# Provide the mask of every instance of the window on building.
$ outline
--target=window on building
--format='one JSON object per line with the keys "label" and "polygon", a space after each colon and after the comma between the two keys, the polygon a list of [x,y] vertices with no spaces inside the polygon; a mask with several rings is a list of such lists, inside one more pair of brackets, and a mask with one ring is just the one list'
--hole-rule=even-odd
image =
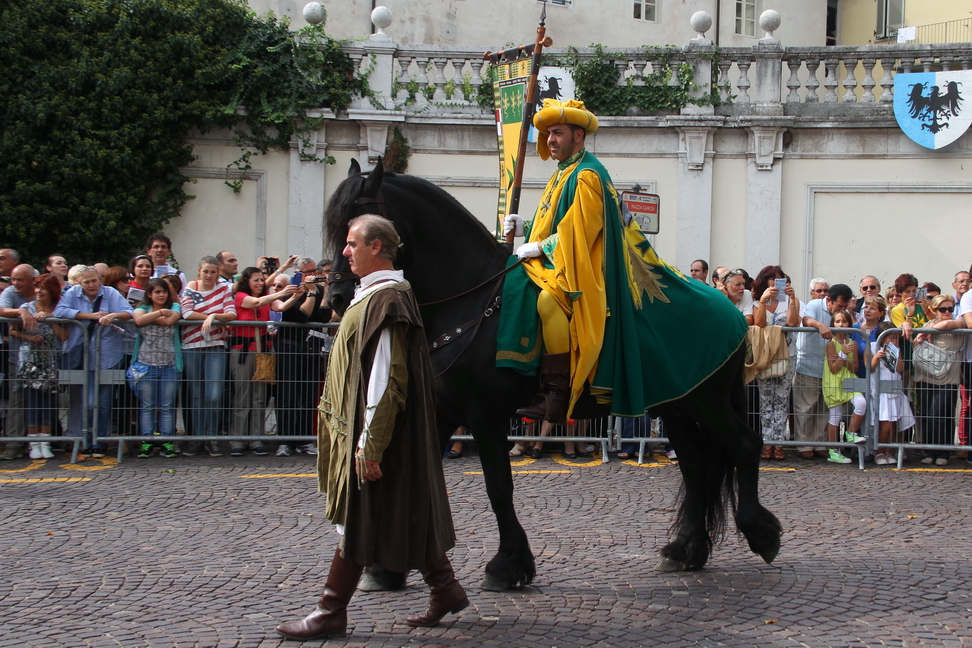
{"label": "window on building", "polygon": [[635,20],[656,21],[657,0],[634,0],[633,11],[633,16]]}
{"label": "window on building", "polygon": [[739,35],[752,36],[756,35],[756,0],[736,0],[735,5],[735,33]]}
{"label": "window on building", "polygon": [[877,23],[875,33],[876,38],[880,39],[893,37],[897,31],[904,23],[904,4],[905,0],[877,0]]}

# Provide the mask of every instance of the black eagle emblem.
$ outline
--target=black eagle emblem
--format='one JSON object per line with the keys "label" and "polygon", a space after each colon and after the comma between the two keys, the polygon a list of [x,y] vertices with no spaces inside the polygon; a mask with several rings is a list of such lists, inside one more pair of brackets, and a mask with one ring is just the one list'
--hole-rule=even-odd
{"label": "black eagle emblem", "polygon": [[949,126],[948,122],[949,118],[960,113],[960,108],[963,98],[959,92],[959,82],[951,81],[945,85],[946,92],[942,95],[940,86],[931,85],[928,97],[924,94],[926,85],[931,84],[919,83],[912,85],[907,102],[911,118],[916,119],[922,122],[922,128],[936,134]]}

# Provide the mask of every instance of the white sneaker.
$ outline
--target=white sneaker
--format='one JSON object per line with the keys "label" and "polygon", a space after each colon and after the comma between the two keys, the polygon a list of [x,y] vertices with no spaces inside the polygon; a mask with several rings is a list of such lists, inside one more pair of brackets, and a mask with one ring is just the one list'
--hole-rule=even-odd
{"label": "white sneaker", "polygon": [[284,457],[291,456],[292,452],[290,446],[285,444],[280,444],[276,451],[275,456],[280,457]]}
{"label": "white sneaker", "polygon": [[929,465],[933,463],[934,459],[930,456],[927,456],[920,460],[922,464]]}
{"label": "white sneaker", "polygon": [[40,443],[36,442],[29,442],[29,459],[42,459],[43,455],[40,448]]}
{"label": "white sneaker", "polygon": [[301,446],[297,446],[296,449],[298,453],[304,453],[310,455],[317,455],[318,453],[317,445],[314,443],[308,443]]}
{"label": "white sneaker", "polygon": [[935,464],[938,466],[943,466],[948,465],[948,459],[943,457],[940,457],[935,460]]}
{"label": "white sneaker", "polygon": [[40,450],[42,454],[42,458],[47,459],[53,459],[55,456],[52,451],[49,442],[40,442],[38,445],[40,446]]}
{"label": "white sneaker", "polygon": [[667,451],[666,456],[667,454],[668,459],[672,461],[677,460],[677,455],[673,448],[672,450]]}

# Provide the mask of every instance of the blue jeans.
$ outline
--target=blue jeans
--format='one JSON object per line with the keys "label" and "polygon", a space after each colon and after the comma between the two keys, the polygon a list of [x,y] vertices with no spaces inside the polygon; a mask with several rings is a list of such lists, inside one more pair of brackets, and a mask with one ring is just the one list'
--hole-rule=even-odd
{"label": "blue jeans", "polygon": [[193,435],[215,436],[218,434],[227,362],[225,347],[213,347],[195,348],[182,351],[186,374],[186,378],[189,382],[193,413],[193,424],[195,429],[191,431]]}
{"label": "blue jeans", "polygon": [[[180,373],[174,364],[161,366],[149,366],[148,371],[135,385],[139,403],[139,423],[140,431],[143,436],[158,434],[165,436],[173,436],[175,432],[175,403],[178,390]],[[156,427],[156,414],[159,419]]]}
{"label": "blue jeans", "polygon": [[[108,436],[111,420],[111,411],[113,392],[113,386],[108,384],[96,386],[95,381],[95,372],[92,368],[87,372],[88,390],[88,404],[89,422],[93,427],[92,418],[97,407],[98,423],[97,436]],[[70,389],[70,396],[69,423],[67,436],[78,437],[82,436],[82,385],[72,385]],[[118,364],[102,369],[105,370],[123,369],[123,361],[119,360]],[[97,391],[97,402],[95,402],[95,395]],[[81,368],[74,365],[72,368]]]}

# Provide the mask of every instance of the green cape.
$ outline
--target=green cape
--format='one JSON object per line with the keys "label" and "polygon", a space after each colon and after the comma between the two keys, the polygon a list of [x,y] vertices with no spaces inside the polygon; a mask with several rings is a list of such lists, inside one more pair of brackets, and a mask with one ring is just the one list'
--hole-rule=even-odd
{"label": "green cape", "polygon": [[[594,156],[586,155],[573,171],[557,205],[557,223],[572,205],[578,172],[586,168],[596,171],[605,189],[605,281],[608,312],[603,343],[591,390],[600,402],[610,402],[612,415],[641,416],[648,408],[682,397],[717,370],[744,341],[748,325],[742,314],[722,293],[694,279],[687,278],[658,257],[634,220],[625,225],[608,172]],[[536,375],[543,350],[539,318],[536,308],[538,289],[521,266],[507,273],[503,289],[500,327],[497,339],[497,366],[511,368],[527,375]]]}

